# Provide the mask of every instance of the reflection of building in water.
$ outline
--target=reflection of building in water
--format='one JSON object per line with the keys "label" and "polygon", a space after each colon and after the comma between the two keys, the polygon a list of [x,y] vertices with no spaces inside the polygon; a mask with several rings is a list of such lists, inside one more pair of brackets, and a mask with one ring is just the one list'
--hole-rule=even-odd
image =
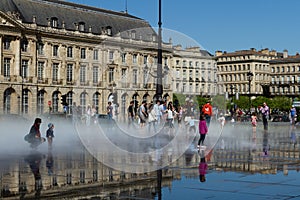
{"label": "reflection of building in water", "polygon": [[[133,193],[139,193],[139,195],[151,194],[156,192],[156,181],[157,177],[156,172],[150,172],[141,174],[120,172],[112,169],[100,163],[88,153],[84,151],[77,153],[67,153],[59,155],[49,154],[36,161],[32,156],[30,160],[21,160],[10,167],[2,176],[2,195],[10,195],[17,194],[20,190],[26,193],[27,196],[33,195],[37,192],[36,183],[36,178],[37,176],[35,172],[39,172],[39,181],[41,179],[42,195],[55,194],[67,190],[73,191],[80,190],[82,195],[83,194],[91,192],[99,194],[99,186],[104,186],[101,189],[101,195],[107,195],[113,192],[115,196],[125,194],[127,190]],[[170,186],[173,178],[172,170],[164,169],[162,171],[162,187]],[[49,166],[51,170],[49,174]]]}
{"label": "reflection of building in water", "polygon": [[[96,194],[104,196],[108,196],[113,193],[115,196],[122,195],[137,195],[147,197],[144,195],[157,192],[156,184],[157,172],[151,172],[139,174],[127,173],[114,170],[96,161],[89,153],[83,151],[75,153],[51,154],[46,154],[42,159],[39,166],[39,170],[42,182],[42,195],[53,195],[66,191],[70,194],[77,194],[79,190],[83,195]],[[282,129],[275,133],[257,133],[255,149],[252,149],[253,138],[240,135],[229,140],[229,138],[224,137],[226,144],[225,149],[214,149],[211,159],[207,163],[209,167],[207,177],[214,170],[232,171],[254,173],[274,174],[278,171],[282,171],[287,175],[289,170],[300,170],[299,163],[300,155],[298,145],[290,144],[290,132]],[[32,195],[36,192],[34,175],[28,163],[22,158],[6,168],[2,173],[1,185],[2,189],[2,195],[16,194],[20,191],[26,191],[27,195]],[[170,168],[167,167],[162,170],[162,187],[171,186],[172,180],[180,180],[183,176],[189,178],[199,178],[198,169],[200,160],[200,156],[196,153],[192,155],[188,153],[172,163]],[[268,151],[268,156],[263,156],[263,147],[271,147]],[[243,145],[245,141],[250,141],[249,146]],[[128,158],[124,158],[125,162]]]}

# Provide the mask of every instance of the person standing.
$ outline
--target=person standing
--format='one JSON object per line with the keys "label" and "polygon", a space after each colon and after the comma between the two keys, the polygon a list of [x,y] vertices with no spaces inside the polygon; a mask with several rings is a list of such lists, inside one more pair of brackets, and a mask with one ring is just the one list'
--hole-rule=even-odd
{"label": "person standing", "polygon": [[219,122],[220,124],[222,130],[226,122],[226,120],[223,113],[221,113],[219,118],[218,119]]}
{"label": "person standing", "polygon": [[156,117],[158,125],[159,124],[160,124],[162,113],[162,107],[160,106],[161,104],[160,105],[160,100],[157,100],[155,105],[153,107]]}
{"label": "person standing", "polygon": [[253,139],[257,138],[256,137],[256,133],[257,121],[257,117],[255,112],[253,112],[251,117],[251,121],[253,134]]}
{"label": "person standing", "polygon": [[128,112],[128,126],[129,126],[133,125],[134,119],[134,101],[131,101],[129,106],[127,110]]}
{"label": "person standing", "polygon": [[146,119],[148,116],[146,109],[146,103],[147,105],[146,101],[143,101],[139,109],[140,123],[140,127],[144,127],[146,122]]}
{"label": "person standing", "polygon": [[292,105],[292,108],[290,110],[290,121],[291,125],[295,124],[295,119],[297,115],[296,114],[296,109],[294,105]]}
{"label": "person standing", "polygon": [[262,108],[261,106],[260,110],[262,114],[263,124],[264,126],[264,130],[268,130],[268,120],[270,113],[269,108],[265,102],[264,101]]}
{"label": "person standing", "polygon": [[52,149],[52,144],[54,136],[54,124],[50,123],[48,125],[48,130],[46,132],[46,137],[48,141],[48,149],[52,150],[50,149]]}
{"label": "person standing", "polygon": [[153,127],[155,134],[157,130],[156,128],[156,124],[157,118],[154,108],[154,106],[152,105],[149,106],[149,110],[148,114],[149,112],[148,119],[148,132],[152,131],[151,130],[151,126],[153,126]]}
{"label": "person standing", "polygon": [[108,102],[107,110],[108,120],[112,120],[113,114],[113,107],[111,102]]}
{"label": "person standing", "polygon": [[213,115],[212,111],[212,107],[210,103],[208,101],[202,108],[202,113],[204,114],[207,126],[209,129],[212,113]]}
{"label": "person standing", "polygon": [[208,129],[204,115],[200,115],[199,128],[200,139],[199,139],[197,148],[200,149],[200,144],[202,144],[203,146],[205,138],[208,131]]}

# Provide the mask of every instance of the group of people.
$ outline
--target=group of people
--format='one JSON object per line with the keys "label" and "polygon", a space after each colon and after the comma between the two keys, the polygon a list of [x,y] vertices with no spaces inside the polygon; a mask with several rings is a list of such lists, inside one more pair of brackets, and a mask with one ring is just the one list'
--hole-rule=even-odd
{"label": "group of people", "polygon": [[[32,125],[28,134],[27,135],[26,134],[24,139],[29,143],[30,143],[30,147],[35,148],[37,148],[41,143],[45,142],[46,139],[44,137],[43,138],[40,130],[40,126],[42,122],[41,118],[36,118],[33,125]],[[48,128],[46,132],[46,137],[48,142],[48,146],[49,150],[51,150],[54,136],[54,125],[53,123],[49,123],[48,126]]]}

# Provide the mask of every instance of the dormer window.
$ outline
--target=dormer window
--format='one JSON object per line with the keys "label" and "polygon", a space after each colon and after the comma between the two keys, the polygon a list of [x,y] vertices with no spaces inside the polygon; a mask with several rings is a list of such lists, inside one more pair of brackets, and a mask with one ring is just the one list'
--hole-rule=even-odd
{"label": "dormer window", "polygon": [[80,22],[79,25],[79,30],[80,32],[84,32],[85,30],[85,23],[84,22]]}
{"label": "dormer window", "polygon": [[51,27],[53,28],[57,28],[58,26],[58,18],[54,17],[52,17],[51,20]]}
{"label": "dormer window", "polygon": [[108,26],[106,27],[107,33],[108,36],[112,36],[112,27],[110,26]]}
{"label": "dormer window", "polygon": [[136,39],[136,31],[134,29],[131,33],[131,37],[132,39]]}

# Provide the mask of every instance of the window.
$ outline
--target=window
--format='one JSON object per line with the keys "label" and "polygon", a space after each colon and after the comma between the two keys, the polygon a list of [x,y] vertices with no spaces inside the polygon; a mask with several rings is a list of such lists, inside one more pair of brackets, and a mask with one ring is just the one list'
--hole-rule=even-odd
{"label": "window", "polygon": [[28,60],[22,60],[21,73],[22,78],[27,78],[28,76]]}
{"label": "window", "polygon": [[98,60],[99,58],[99,54],[98,56],[99,52],[98,49],[94,49],[93,52],[93,60]]}
{"label": "window", "polygon": [[81,83],[85,83],[86,81],[86,66],[82,65],[80,68],[80,81]]}
{"label": "window", "polygon": [[11,89],[7,89],[6,91],[5,89],[4,96],[4,112],[5,114],[9,114],[11,109],[11,95],[12,91]]}
{"label": "window", "polygon": [[132,39],[136,39],[136,31],[134,29],[131,33],[131,37]]}
{"label": "window", "polygon": [[67,57],[72,58],[73,56],[73,48],[72,47],[68,47],[67,50]]}
{"label": "window", "polygon": [[73,79],[72,80],[73,76],[73,65],[71,64],[67,64],[67,75],[66,73],[67,78],[66,76],[67,82],[71,82]]}
{"label": "window", "polygon": [[138,81],[138,74],[137,69],[134,69],[133,72],[133,84],[135,84],[136,85]]}
{"label": "window", "polygon": [[11,39],[6,37],[5,37],[3,41],[3,47],[5,50],[9,50],[10,49]]}
{"label": "window", "polygon": [[109,61],[112,61],[113,60],[114,52],[113,51],[109,51]]}
{"label": "window", "polygon": [[39,91],[37,95],[37,102],[38,114],[43,114],[44,112],[44,91]]}
{"label": "window", "polygon": [[22,100],[23,98],[23,104],[22,102],[23,108],[22,107],[23,113],[28,114],[28,110],[29,106],[28,101],[29,103],[28,98],[29,98],[28,95],[28,90],[27,89],[23,90],[23,95],[22,93],[23,97]]}
{"label": "window", "polygon": [[53,81],[58,81],[58,70],[59,64],[57,63],[53,63],[52,78]]}
{"label": "window", "polygon": [[51,27],[53,28],[57,28],[58,26],[58,19],[56,17],[52,17],[51,20]]}
{"label": "window", "polygon": [[122,83],[126,83],[127,81],[127,70],[123,68],[121,71],[121,79]]}
{"label": "window", "polygon": [[114,80],[114,68],[109,68],[109,82],[113,82]]}
{"label": "window", "polygon": [[133,56],[133,63],[136,64],[137,62],[137,55],[135,53]]}
{"label": "window", "polygon": [[179,60],[176,60],[176,66],[179,66]]}
{"label": "window", "polygon": [[92,99],[94,107],[95,105],[96,113],[98,113],[99,109],[99,98],[100,94],[97,92],[95,94],[94,92]]}
{"label": "window", "polygon": [[10,63],[11,59],[9,58],[4,58],[3,73],[4,77],[10,77]]}
{"label": "window", "polygon": [[122,53],[121,56],[122,63],[125,64],[126,62],[126,54],[124,53]]}
{"label": "window", "polygon": [[84,22],[80,22],[79,24],[79,28],[78,26],[80,32],[84,32],[85,30],[85,23]]}
{"label": "window", "polygon": [[147,58],[149,57],[145,56],[144,57],[144,64],[147,64]]}
{"label": "window", "polygon": [[80,104],[82,113],[80,114],[85,114],[86,108],[86,93],[81,93],[80,96]]}
{"label": "window", "polygon": [[28,50],[28,43],[27,39],[22,39],[21,44],[21,51],[23,52],[27,52]]}
{"label": "window", "polygon": [[37,73],[38,77],[38,80],[42,80],[44,77],[44,62],[38,62],[38,75]]}
{"label": "window", "polygon": [[44,53],[44,44],[42,43],[37,43],[37,47],[38,55],[43,55]]}
{"label": "window", "polygon": [[55,57],[59,56],[58,55],[58,51],[59,47],[58,45],[54,45],[53,48],[53,54],[51,54]]}
{"label": "window", "polygon": [[99,69],[97,66],[94,66],[93,69],[93,83],[98,83],[99,79],[98,81],[99,75],[98,77]]}
{"label": "window", "polygon": [[58,96],[58,92],[54,92],[52,96],[52,103],[53,101],[52,106],[53,106],[52,111],[54,112],[58,112],[58,99],[59,101]]}
{"label": "window", "polygon": [[85,48],[81,48],[81,59],[86,59],[86,49]]}

